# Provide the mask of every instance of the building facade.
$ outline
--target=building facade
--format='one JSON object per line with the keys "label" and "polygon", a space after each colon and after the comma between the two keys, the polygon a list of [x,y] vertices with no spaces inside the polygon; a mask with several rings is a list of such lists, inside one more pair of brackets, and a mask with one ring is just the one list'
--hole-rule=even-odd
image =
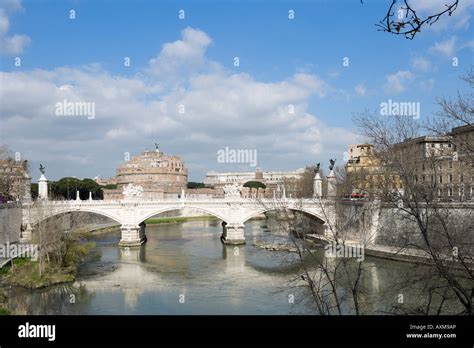
{"label": "building facade", "polygon": [[1,200],[11,200],[15,201],[31,199],[31,179],[28,173],[28,165],[27,161],[16,161],[13,159],[7,159],[5,160],[0,160],[0,190]]}
{"label": "building facade", "polygon": [[[301,179],[306,169],[299,169],[295,171],[283,172],[285,171],[277,171],[273,172],[267,171],[261,171],[258,167],[255,172],[221,172],[221,173],[213,171],[208,172],[204,180],[204,184],[208,187],[221,191],[224,186],[231,184],[235,184],[241,187],[241,195],[244,197],[248,197],[257,195],[264,197],[271,197],[276,196],[278,197],[282,194],[283,186],[288,186],[288,182],[295,182]],[[262,183],[267,187],[264,189],[259,189],[258,192],[254,189],[250,189],[242,187],[245,183],[251,181],[257,181]],[[289,196],[292,192],[287,192]]]}
{"label": "building facade", "polygon": [[453,128],[451,132],[444,136],[424,136],[413,139],[409,139],[396,145],[406,150],[413,162],[414,170],[414,178],[415,182],[423,185],[428,185],[435,188],[437,198],[442,201],[465,201],[474,200],[474,124],[465,126]]}
{"label": "building facade", "polygon": [[380,160],[374,153],[374,147],[370,144],[361,144],[357,145],[349,145],[348,150],[349,158],[346,164],[346,180],[351,186],[353,194],[376,194],[381,190],[396,190],[400,188],[400,182],[399,178],[395,173],[391,173],[386,167],[382,165]]}
{"label": "building facade", "polygon": [[[405,168],[403,173],[390,173],[390,163],[381,164],[380,160],[373,152],[373,146],[369,144],[349,145],[349,159],[346,165],[347,178],[355,183],[355,188],[368,191],[382,185],[383,181],[393,183],[393,188],[403,188],[399,176],[404,175],[406,180],[408,176],[417,185],[429,187],[435,190],[435,197],[441,201],[463,201],[474,200],[474,124],[453,128],[451,132],[443,136],[424,136],[408,139],[393,146],[390,150],[393,154],[398,153],[405,163],[401,167]],[[400,166],[396,166],[400,170]]]}

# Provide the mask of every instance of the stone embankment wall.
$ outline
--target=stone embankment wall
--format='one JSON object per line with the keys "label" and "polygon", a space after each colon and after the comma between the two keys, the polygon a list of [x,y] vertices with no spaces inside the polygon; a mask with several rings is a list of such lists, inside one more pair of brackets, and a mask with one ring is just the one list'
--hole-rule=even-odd
{"label": "stone embankment wall", "polygon": [[75,212],[71,213],[67,213],[58,215],[52,218],[54,221],[54,225],[63,231],[76,230],[84,227],[93,225],[98,224],[111,223],[115,221],[113,220],[101,215],[85,212]]}
{"label": "stone embankment wall", "polygon": [[[371,244],[395,247],[407,247],[419,245],[424,245],[423,237],[416,220],[402,209],[391,205],[372,202],[350,202],[337,206],[337,229],[342,237],[346,240],[362,244]],[[463,248],[470,245],[474,245],[474,203],[448,203],[439,205],[437,209],[430,209],[429,225],[430,233],[433,233],[431,240],[441,243],[447,243],[441,222],[446,222],[454,243]]]}
{"label": "stone embankment wall", "polygon": [[20,205],[13,203],[9,204],[0,204],[0,244],[4,244],[7,242],[11,243],[20,241],[20,232],[22,220],[22,216],[21,209]]}
{"label": "stone embankment wall", "polygon": [[[430,225],[430,231],[437,234],[436,239],[434,235],[432,240],[436,240],[443,241],[446,236],[443,232],[444,230],[439,221],[445,222],[449,230],[453,243],[462,247],[474,245],[474,204],[468,203],[452,203],[443,205],[436,212],[431,210]],[[415,219],[408,214],[397,208],[382,207],[380,210],[375,242],[376,244],[392,246],[404,246],[408,243],[413,244],[423,244],[422,235]],[[440,220],[435,216],[440,215]]]}

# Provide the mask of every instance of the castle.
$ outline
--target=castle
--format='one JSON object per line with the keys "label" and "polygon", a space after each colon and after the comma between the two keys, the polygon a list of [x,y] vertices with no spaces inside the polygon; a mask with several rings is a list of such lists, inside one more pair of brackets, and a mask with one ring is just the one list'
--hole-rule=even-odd
{"label": "castle", "polygon": [[179,198],[186,189],[188,176],[188,171],[184,163],[179,156],[171,156],[163,154],[158,148],[153,151],[146,151],[137,156],[133,157],[117,169],[117,174],[115,178],[117,185],[117,189],[104,189],[104,199],[109,200],[119,200],[123,199],[123,191],[126,186],[130,184],[143,187],[142,199],[149,199]]}

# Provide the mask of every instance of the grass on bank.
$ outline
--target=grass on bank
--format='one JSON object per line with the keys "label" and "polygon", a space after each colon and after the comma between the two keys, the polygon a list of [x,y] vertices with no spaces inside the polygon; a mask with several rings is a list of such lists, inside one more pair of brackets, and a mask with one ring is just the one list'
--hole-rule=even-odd
{"label": "grass on bank", "polygon": [[2,289],[0,289],[0,315],[9,315],[10,313],[10,312],[5,306],[8,299],[6,292]]}
{"label": "grass on bank", "polygon": [[29,258],[14,258],[12,267],[2,269],[2,281],[7,285],[24,287],[30,289],[37,289],[63,283],[74,282],[78,264],[83,261],[90,249],[94,247],[94,243],[88,242],[86,243],[74,243],[68,246],[68,250],[63,264],[59,265],[53,262],[44,261],[44,267],[40,276],[39,267],[39,261],[34,261]]}

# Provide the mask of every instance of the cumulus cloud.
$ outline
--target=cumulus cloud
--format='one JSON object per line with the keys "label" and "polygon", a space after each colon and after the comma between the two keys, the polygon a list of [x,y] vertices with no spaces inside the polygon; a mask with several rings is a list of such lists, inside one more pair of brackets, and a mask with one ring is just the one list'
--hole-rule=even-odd
{"label": "cumulus cloud", "polygon": [[410,71],[406,70],[402,71],[399,71],[393,74],[386,76],[386,82],[383,87],[384,87],[384,91],[388,94],[397,94],[401,93],[406,90],[406,86],[413,80],[414,76]]}
{"label": "cumulus cloud", "polygon": [[454,56],[456,49],[456,45],[457,39],[454,35],[452,37],[444,41],[438,42],[434,44],[434,45],[430,47],[430,52],[434,53],[435,54],[440,54],[450,58]]}
{"label": "cumulus cloud", "polygon": [[0,53],[3,55],[8,55],[21,54],[26,46],[32,41],[27,35],[19,34],[9,34],[10,23],[9,14],[22,10],[21,2],[13,0],[2,0],[0,3]]}
{"label": "cumulus cloud", "polygon": [[[298,72],[279,81],[267,82],[260,81],[248,74],[229,71],[206,57],[206,50],[213,41],[205,32],[191,28],[185,28],[181,39],[164,45],[159,53],[140,74],[130,77],[114,76],[97,65],[17,72],[2,72],[0,92],[8,102],[1,111],[3,139],[8,143],[22,144],[29,151],[23,155],[35,161],[50,161],[51,172],[88,176],[113,174],[115,169],[123,160],[123,152],[137,153],[157,140],[164,151],[182,155],[190,170],[191,178],[201,179],[207,170],[251,170],[251,168],[237,168],[232,164],[217,164],[216,152],[228,146],[235,149],[257,149],[259,165],[265,169],[292,170],[314,161],[343,154],[347,143],[358,142],[358,137],[347,129],[329,126],[307,110],[310,100],[330,97],[333,88],[319,76]],[[54,105],[64,99],[71,101],[95,102],[95,118],[55,116]],[[69,160],[82,153],[90,165],[85,167]],[[184,71],[181,64],[188,65]]]}
{"label": "cumulus cloud", "polygon": [[210,62],[206,61],[205,53],[212,40],[206,33],[198,29],[187,27],[182,32],[182,39],[169,43],[164,44],[158,56],[153,58],[149,62],[149,72],[156,77],[169,80],[188,75],[209,67]]}
{"label": "cumulus cloud", "polygon": [[425,72],[429,70],[431,66],[431,64],[429,60],[422,57],[414,57],[411,62],[411,67],[412,65],[413,69],[419,70],[423,72]]}

